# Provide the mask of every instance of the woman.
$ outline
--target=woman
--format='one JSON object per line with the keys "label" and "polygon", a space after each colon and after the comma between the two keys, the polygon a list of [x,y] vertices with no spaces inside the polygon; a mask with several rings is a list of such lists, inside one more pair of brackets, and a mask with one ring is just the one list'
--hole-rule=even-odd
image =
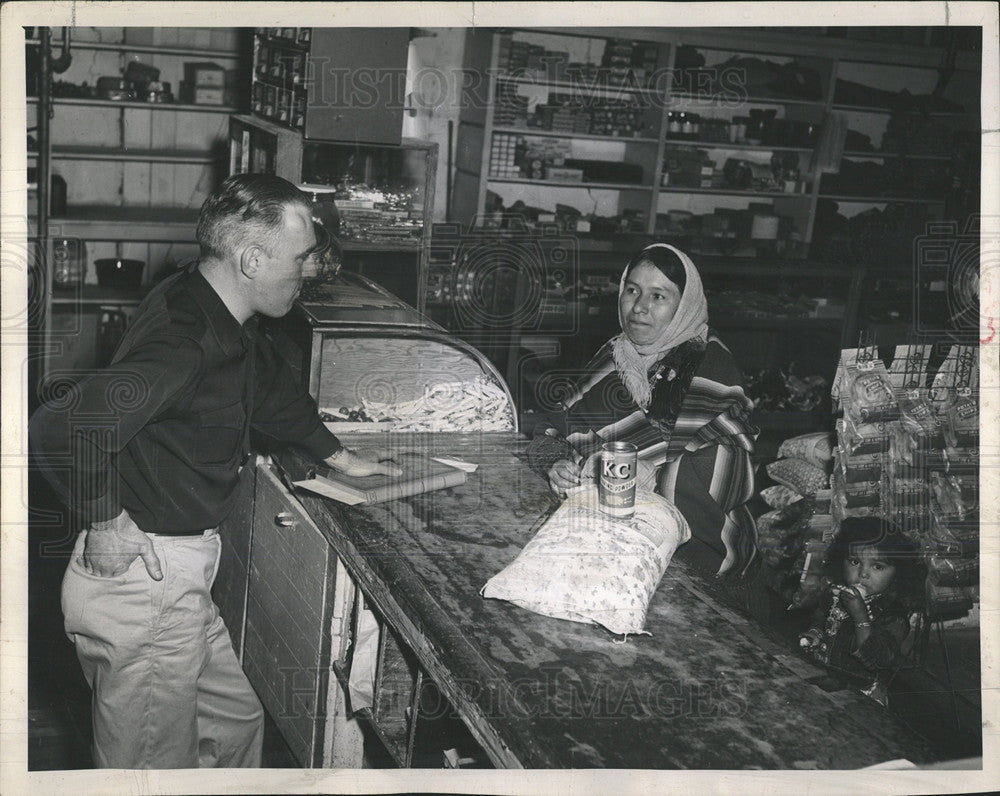
{"label": "woman", "polygon": [[618,311],[622,332],[600,348],[573,394],[564,403],[566,429],[547,429],[548,439],[566,433],[565,455],[546,469],[551,488],[558,494],[580,483],[581,475],[588,475],[602,443],[611,440],[633,442],[639,449],[640,481],[675,503],[689,523],[693,538],[677,552],[681,558],[710,573],[743,575],[756,554],[756,525],[745,504],[755,491],[750,456],[757,431],[748,420],[751,404],[740,385],[740,372],[730,351],[709,331],[707,305],[699,275],[689,257],[669,244],[658,244],[645,248],[629,262],[620,281]]}

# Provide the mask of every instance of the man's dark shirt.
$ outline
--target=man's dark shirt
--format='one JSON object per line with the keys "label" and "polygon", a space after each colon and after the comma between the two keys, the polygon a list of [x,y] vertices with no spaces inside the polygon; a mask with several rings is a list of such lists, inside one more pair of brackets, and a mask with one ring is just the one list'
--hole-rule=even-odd
{"label": "man's dark shirt", "polygon": [[215,527],[229,514],[241,466],[249,453],[249,427],[278,440],[298,445],[319,460],[339,450],[340,444],[319,419],[316,405],[258,330],[255,317],[241,327],[203,276],[194,269],[170,277],[152,291],[137,311],[111,365],[81,382],[78,389],[40,408],[31,419],[29,434],[31,448],[49,480],[85,523],[115,518],[124,507],[138,527],[148,533],[190,533]]}

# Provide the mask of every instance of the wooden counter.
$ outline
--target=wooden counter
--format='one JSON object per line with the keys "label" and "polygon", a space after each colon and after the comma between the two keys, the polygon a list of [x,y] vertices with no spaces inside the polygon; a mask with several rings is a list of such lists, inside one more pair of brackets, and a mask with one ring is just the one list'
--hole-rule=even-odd
{"label": "wooden counter", "polygon": [[[464,486],[385,504],[350,508],[300,490],[297,499],[366,599],[412,650],[422,669],[446,695],[496,766],[539,768],[742,769],[856,768],[902,757],[919,764],[934,759],[930,746],[870,699],[847,689],[830,691],[825,672],[727,606],[714,587],[674,560],[652,600],[646,625],[652,636],[617,637],[602,628],[539,616],[503,601],[483,599],[478,592],[489,578],[513,560],[554,506],[546,484],[524,465],[525,441],[514,434],[446,435],[391,435],[392,446],[418,447],[480,464]],[[333,571],[329,562],[303,561],[294,546],[277,552],[256,531],[250,559],[279,560],[288,582],[308,581],[307,569]],[[329,649],[329,617],[313,604],[303,604],[302,612],[320,618],[316,643]],[[246,648],[244,662],[258,690],[267,685],[268,673]],[[302,478],[305,462],[290,453],[279,458],[285,477]],[[372,437],[345,442],[351,445],[372,445]],[[252,572],[249,603],[254,604]]]}

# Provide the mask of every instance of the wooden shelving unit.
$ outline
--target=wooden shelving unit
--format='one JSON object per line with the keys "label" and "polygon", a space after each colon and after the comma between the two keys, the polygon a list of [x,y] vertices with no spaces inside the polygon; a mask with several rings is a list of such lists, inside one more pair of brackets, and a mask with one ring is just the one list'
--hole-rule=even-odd
{"label": "wooden shelving unit", "polygon": [[[126,42],[112,42],[75,40],[71,43],[73,48],[78,50],[107,51],[118,53],[125,52],[132,54],[148,54],[164,56],[174,56],[207,59],[217,58],[230,59],[235,56],[231,49],[193,47],[177,47],[165,45],[145,44]],[[39,45],[39,40],[34,38],[28,38],[25,43],[33,47]]]}
{"label": "wooden shelving unit", "polygon": [[210,164],[216,161],[211,154],[201,150],[169,149],[133,149],[92,146],[66,146],[52,146],[51,157],[53,161],[64,160],[77,160],[123,162],[129,161],[146,163],[151,162],[198,164]]}
{"label": "wooden shelving unit", "polygon": [[[44,310],[39,313],[42,360],[41,376],[69,350],[83,344],[96,320],[94,313],[108,308],[129,309],[140,302],[137,294],[94,285],[93,259],[104,256],[138,257],[147,261],[144,278],[150,282],[166,256],[175,259],[195,250],[195,230],[200,203],[224,172],[224,147],[227,117],[238,110],[234,106],[109,100],[91,96],[57,96],[58,91],[67,92],[50,73],[46,109],[38,96],[28,96],[29,119],[50,116],[48,145],[28,153],[30,166],[59,173],[69,188],[65,207],[44,207],[50,248],[52,239],[77,239],[86,259],[87,283],[71,288],[53,287],[51,275],[43,274]],[[238,32],[201,31],[206,38],[233,43],[232,47],[188,46],[127,41],[132,36],[144,35],[152,42],[174,30],[174,42],[183,35],[181,29],[113,29],[91,29],[85,34],[103,37],[104,41],[88,41],[72,36],[70,68],[58,79],[74,86],[94,82],[94,74],[122,74],[130,61],[137,60],[161,70],[161,80],[170,83],[173,95],[179,96],[184,61],[215,62],[228,69],[249,60],[249,52],[241,52]],[[33,236],[40,228],[37,212],[32,212],[28,224]],[[41,48],[40,38],[25,39],[27,47]],[[64,339],[65,327],[75,329],[73,340]],[[183,31],[186,36],[196,36],[196,31]],[[52,248],[45,262],[52,262]]]}
{"label": "wooden shelving unit", "polygon": [[[861,290],[877,273],[904,273],[914,262],[875,262],[863,251],[834,260],[825,257],[826,241],[817,239],[817,216],[834,201],[845,218],[893,207],[924,214],[929,221],[948,218],[952,202],[949,191],[926,191],[910,185],[898,190],[887,175],[885,183],[843,180],[835,190],[824,186],[824,172],[817,164],[831,155],[822,130],[836,115],[856,134],[839,153],[840,164],[858,160],[875,169],[952,169],[954,152],[927,142],[913,149],[899,135],[899,121],[927,120],[956,131],[979,130],[979,59],[975,53],[958,52],[944,98],[957,104],[952,110],[939,103],[922,117],[917,109],[921,96],[936,93],[945,54],[941,48],[880,44],[767,30],[713,29],[636,28],[475,31],[467,35],[465,69],[480,78],[464,103],[458,131],[451,222],[486,226],[477,234],[490,235],[490,207],[499,199],[507,209],[518,200],[552,217],[560,205],[612,219],[634,219],[629,234],[602,235],[565,231],[574,240],[581,274],[618,269],[641,246],[661,239],[688,248],[692,237],[656,220],[673,209],[704,216],[717,208],[745,210],[767,203],[796,230],[775,256],[773,243],[759,247],[725,237],[689,248],[707,283],[755,275],[780,291],[784,281],[808,279],[845,300],[844,317],[757,318],[739,314],[719,320],[730,339],[740,331],[776,351],[796,342],[825,340],[828,348],[853,345],[865,320],[861,315]],[[531,179],[510,174],[511,164],[502,157],[503,173],[491,171],[495,135],[520,137],[535,150],[563,146],[569,158],[605,159],[642,167],[641,184]],[[816,129],[809,145],[772,139],[775,143],[705,140],[698,135],[679,136],[669,127],[670,113],[679,109],[726,121],[755,109],[772,110],[779,120],[812,124]],[[811,69],[815,96],[784,96],[744,83],[738,96],[711,96],[677,88],[673,75],[691,67],[693,53],[704,69],[781,67]],[[600,85],[592,70],[590,79],[553,80],[545,73],[553,57],[577,61],[588,59],[594,71],[614,39],[655,46],[657,69],[669,76],[647,89],[636,72],[626,86]],[[604,98],[626,100],[644,109],[645,128],[621,135],[595,135],[563,122],[558,130],[543,129],[550,107],[574,108],[567,96],[578,98],[580,107],[596,109]],[[766,169],[779,157],[798,162],[799,179],[791,192],[758,190],[719,183],[718,175],[728,158],[745,159]],[[663,184],[666,157],[676,147],[704,151],[716,163],[714,182],[696,186]],[[838,101],[838,89],[865,82],[901,97],[868,104]],[[511,40],[547,51],[528,68],[512,57]],[[544,335],[544,329],[525,328],[512,334],[509,344]],[[575,329],[613,320],[593,312],[578,319]],[[527,99],[522,113],[511,96]],[[871,147],[851,145],[867,136]],[[711,249],[741,256],[704,254]],[[556,349],[568,342],[552,337]]]}
{"label": "wooden shelving unit", "polygon": [[[61,97],[53,97],[53,105],[102,108],[119,108],[131,110],[187,112],[227,114],[238,112],[238,108],[231,106],[181,103],[126,101],[110,100],[95,98]],[[27,101],[31,104],[37,104],[38,97],[28,97]]]}
{"label": "wooden shelving unit", "polygon": [[122,239],[123,225],[127,224],[128,239],[153,242],[193,241],[199,210],[192,208],[156,207],[89,206],[70,208],[66,216],[50,216],[50,227],[58,228],[59,235],[95,241],[117,241]]}
{"label": "wooden shelving unit", "polygon": [[[609,31],[575,29],[476,31],[467,42],[466,69],[486,77],[487,85],[476,84],[479,101],[464,103],[459,132],[453,219],[467,225],[484,220],[487,194],[497,194],[508,207],[517,197],[534,206],[574,205],[583,213],[599,202],[590,198],[589,191],[613,192],[599,197],[608,215],[632,210],[642,227],[633,231],[662,236],[656,215],[683,202],[688,210],[711,208],[712,196],[801,201],[797,210],[775,210],[794,222],[802,245],[799,257],[807,258],[820,199],[881,206],[889,202],[914,202],[928,206],[931,218],[942,216],[945,195],[909,195],[891,191],[824,190],[815,167],[816,147],[709,140],[690,135],[680,138],[667,128],[671,110],[689,108],[723,121],[765,105],[787,122],[811,122],[820,129],[831,114],[845,115],[849,126],[871,127],[874,115],[877,139],[882,139],[890,116],[919,116],[923,94],[931,95],[942,61],[943,51],[895,45],[875,46],[870,43],[758,31],[635,28]],[[745,85],[699,93],[680,88],[670,79],[657,79],[653,88],[642,85],[642,73],[616,86],[601,72],[601,52],[619,40],[656,48],[657,69],[669,75],[690,68],[677,54],[696,50],[704,73],[738,63],[757,58],[757,64],[808,67],[816,96],[794,96]],[[544,180],[490,173],[494,134],[520,137],[527,141],[561,139],[571,151],[586,150],[591,158],[622,159],[643,169],[642,182]],[[798,155],[802,179],[792,192],[745,190],[730,185],[663,186],[664,153],[673,146],[706,151],[715,160],[717,175],[725,158],[742,155],[763,166],[769,157]],[[532,109],[538,103],[580,101],[586,107],[599,108],[603,97],[644,107],[645,128],[632,134],[604,135],[501,121],[500,104],[510,101],[512,85]],[[973,90],[956,89],[967,110],[930,106],[925,118],[978,130],[978,64],[973,54],[959,53],[952,88],[976,73]],[[567,71],[580,57],[590,58],[590,70],[577,79],[553,79],[532,67],[507,60],[513,43],[526,47],[547,48],[545,62],[557,56],[568,60]],[[901,94],[897,108],[889,101],[865,104],[836,101],[839,86],[861,75],[911,93]],[[881,140],[874,140],[872,151],[847,149],[841,157],[878,162],[948,163],[948,152],[911,153],[881,149]],[[559,190],[547,203],[544,189]]]}

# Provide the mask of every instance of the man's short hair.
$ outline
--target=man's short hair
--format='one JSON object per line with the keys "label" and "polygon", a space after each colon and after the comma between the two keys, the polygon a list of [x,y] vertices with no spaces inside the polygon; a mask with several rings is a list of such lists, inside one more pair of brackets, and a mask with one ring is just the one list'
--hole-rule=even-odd
{"label": "man's short hair", "polygon": [[272,242],[283,227],[286,206],[298,204],[306,208],[311,208],[308,196],[287,180],[273,175],[261,174],[240,174],[229,177],[206,200],[201,209],[196,235],[201,248],[201,256],[225,258],[235,253],[239,245],[250,240],[261,244],[270,255],[272,248]]}

